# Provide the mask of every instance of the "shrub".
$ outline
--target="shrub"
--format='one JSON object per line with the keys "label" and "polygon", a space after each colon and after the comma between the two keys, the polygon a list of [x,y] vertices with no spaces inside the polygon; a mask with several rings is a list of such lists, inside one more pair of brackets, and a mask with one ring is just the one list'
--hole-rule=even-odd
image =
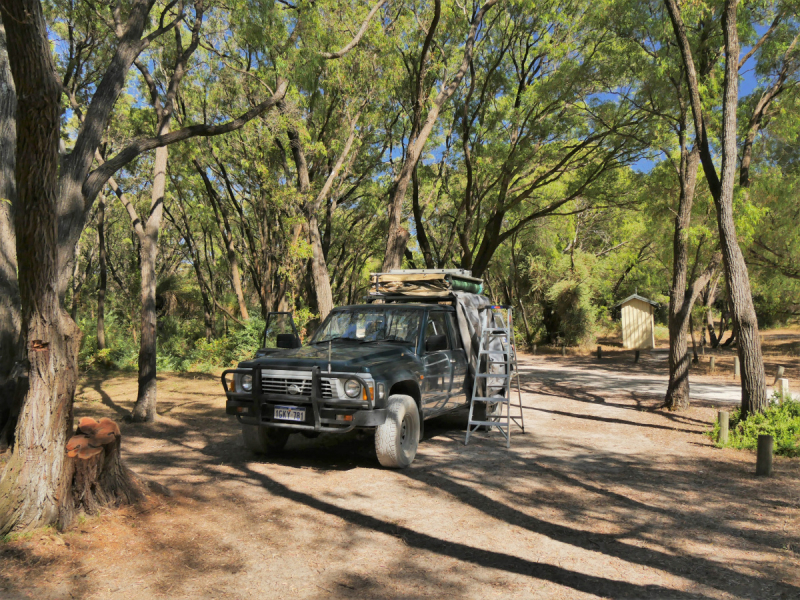
{"label": "shrub", "polygon": [[569,279],[565,279],[554,284],[547,293],[547,300],[553,305],[553,313],[557,317],[558,337],[568,345],[590,345],[595,341],[596,309],[591,302],[591,292],[585,284]]}
{"label": "shrub", "polygon": [[[776,393],[773,398],[773,402],[765,412],[751,414],[745,419],[741,420],[741,409],[736,409],[731,413],[729,423],[729,439],[725,447],[756,450],[758,435],[768,434],[773,436],[775,453],[779,455],[794,457],[800,456],[800,401],[792,399],[779,403],[779,397]],[[719,435],[719,424],[715,423],[714,427],[709,434],[715,442]]]}

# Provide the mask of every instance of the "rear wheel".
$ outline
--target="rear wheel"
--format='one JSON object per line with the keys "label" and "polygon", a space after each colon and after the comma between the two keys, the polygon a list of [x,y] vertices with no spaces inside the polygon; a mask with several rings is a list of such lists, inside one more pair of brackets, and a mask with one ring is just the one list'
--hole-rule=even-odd
{"label": "rear wheel", "polygon": [[277,452],[284,448],[288,440],[290,434],[289,430],[272,428],[254,425],[242,424],[242,433],[245,446],[250,450],[258,454],[269,454]]}
{"label": "rear wheel", "polygon": [[403,395],[391,395],[387,403],[387,416],[385,422],[376,428],[375,439],[376,454],[381,465],[390,468],[405,468],[413,462],[418,446],[420,435],[420,415],[416,404],[411,396]]}

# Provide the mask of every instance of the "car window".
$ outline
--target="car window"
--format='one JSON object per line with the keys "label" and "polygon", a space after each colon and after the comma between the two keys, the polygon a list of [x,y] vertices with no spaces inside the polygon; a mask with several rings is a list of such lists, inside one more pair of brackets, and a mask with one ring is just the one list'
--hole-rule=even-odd
{"label": "car window", "polygon": [[447,319],[450,325],[453,336],[453,347],[456,349],[461,349],[462,345],[457,324],[454,318],[452,313],[447,313]]}
{"label": "car window", "polygon": [[440,312],[429,313],[425,331],[425,340],[434,335],[444,335],[448,341],[446,349],[450,349],[449,337],[445,319],[445,313]]}
{"label": "car window", "polygon": [[319,329],[312,339],[312,344],[340,339],[364,342],[389,341],[403,342],[416,345],[419,331],[421,314],[420,310],[382,309],[366,308],[357,310],[335,311],[331,313]]}

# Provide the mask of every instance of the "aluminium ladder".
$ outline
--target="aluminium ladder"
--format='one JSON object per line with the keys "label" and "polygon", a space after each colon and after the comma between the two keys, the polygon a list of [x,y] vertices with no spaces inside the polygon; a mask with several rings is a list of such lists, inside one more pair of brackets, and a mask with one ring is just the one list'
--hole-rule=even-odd
{"label": "aluminium ladder", "polygon": [[[521,396],[520,378],[518,369],[512,317],[512,310],[511,306],[492,305],[479,308],[483,315],[483,324],[473,383],[465,445],[469,442],[470,434],[476,432],[479,427],[496,428],[502,433],[506,440],[506,447],[510,448],[511,423],[519,426],[524,434],[524,419]],[[475,402],[486,402],[486,420],[473,420]],[[503,380],[502,389],[494,392],[501,395],[489,395],[490,380]],[[511,404],[512,379],[515,375],[518,404]],[[502,367],[502,371],[498,373],[491,373],[493,367]],[[511,415],[512,407],[520,410],[518,415]],[[497,356],[502,356],[502,360],[497,360]],[[481,389],[485,395],[481,396]]]}

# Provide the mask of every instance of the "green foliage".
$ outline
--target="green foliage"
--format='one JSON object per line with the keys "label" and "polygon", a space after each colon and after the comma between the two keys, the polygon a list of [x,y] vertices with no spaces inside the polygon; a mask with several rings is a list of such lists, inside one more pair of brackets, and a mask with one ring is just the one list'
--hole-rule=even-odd
{"label": "green foliage", "polygon": [[[758,435],[772,435],[774,442],[774,452],[778,455],[793,457],[800,457],[800,400],[789,399],[779,402],[779,396],[776,392],[768,409],[763,413],[750,414],[746,419],[741,420],[741,410],[737,408],[730,413],[729,428],[729,440],[725,447],[753,450],[757,448]],[[719,423],[717,422],[708,434],[713,440],[717,440],[719,436]]]}
{"label": "green foliage", "polygon": [[262,346],[265,323],[261,318],[253,318],[243,327],[238,328],[225,336],[214,338],[210,342],[203,338],[198,339],[195,343],[190,362],[191,370],[200,371],[212,371],[216,369],[236,366],[240,361],[252,358],[257,350]]}
{"label": "green foliage", "polygon": [[554,305],[554,311],[558,318],[558,330],[561,340],[568,345],[591,345],[595,339],[596,314],[597,310],[592,303],[591,291],[588,285],[582,282],[571,279],[566,279],[556,283],[548,292],[546,297]]}

